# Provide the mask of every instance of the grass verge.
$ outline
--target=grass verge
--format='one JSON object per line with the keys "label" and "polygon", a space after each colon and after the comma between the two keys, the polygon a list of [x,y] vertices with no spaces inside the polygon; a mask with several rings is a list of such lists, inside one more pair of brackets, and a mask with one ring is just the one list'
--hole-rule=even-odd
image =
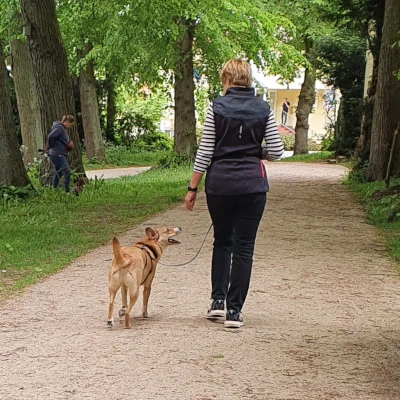
{"label": "grass verge", "polygon": [[83,163],[86,170],[92,170],[109,168],[113,168],[135,166],[152,166],[157,164],[162,159],[172,154],[171,151],[149,151],[141,150],[133,151],[120,146],[121,147],[114,147],[106,148],[106,162],[102,162],[94,160],[90,163],[88,161],[85,154],[83,158]]}
{"label": "grass verge", "polygon": [[[389,195],[377,200],[373,195],[376,191],[384,189],[384,183],[382,182],[361,183],[350,179],[346,179],[345,183],[364,207],[366,211],[368,223],[378,228],[382,234],[386,243],[390,255],[396,262],[400,262],[400,221],[388,222],[387,219],[391,211],[396,207],[400,200],[399,195]],[[400,184],[400,180],[393,180],[391,185],[396,185]]]}
{"label": "grass verge", "polygon": [[325,161],[333,157],[333,153],[328,151],[323,151],[319,152],[302,155],[297,155],[287,158],[281,159],[280,162],[312,162]]}
{"label": "grass verge", "polygon": [[151,170],[136,176],[109,180],[93,180],[85,189],[81,196],[66,195],[63,191],[46,190],[39,196],[26,201],[10,202],[0,205],[0,299],[15,291],[35,282],[41,278],[54,273],[88,250],[98,247],[112,238],[114,234],[122,232],[143,221],[153,214],[164,211],[170,206],[183,200],[191,172],[190,166],[182,166],[176,168]]}

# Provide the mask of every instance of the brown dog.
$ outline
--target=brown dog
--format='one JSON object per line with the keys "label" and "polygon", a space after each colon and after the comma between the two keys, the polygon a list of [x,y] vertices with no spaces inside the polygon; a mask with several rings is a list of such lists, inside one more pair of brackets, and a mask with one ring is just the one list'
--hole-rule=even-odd
{"label": "brown dog", "polygon": [[[110,298],[107,319],[107,326],[113,328],[113,319],[114,301],[119,288],[121,288],[122,308],[119,312],[120,318],[125,317],[124,328],[130,328],[130,314],[131,310],[138,298],[140,285],[144,285],[143,296],[143,317],[147,319],[148,315],[147,307],[153,279],[155,275],[157,263],[160,259],[165,247],[172,244],[181,244],[174,237],[182,232],[182,228],[175,228],[169,229],[165,227],[153,229],[149,227],[145,230],[146,236],[132,246],[121,247],[119,242],[115,237],[113,240],[113,251],[114,255],[111,267],[109,273],[109,292]],[[128,307],[127,300],[128,291],[130,300]]]}

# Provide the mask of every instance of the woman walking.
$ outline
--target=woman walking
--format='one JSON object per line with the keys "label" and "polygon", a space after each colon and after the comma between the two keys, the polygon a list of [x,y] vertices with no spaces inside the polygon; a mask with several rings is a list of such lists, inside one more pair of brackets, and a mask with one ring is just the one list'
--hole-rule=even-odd
{"label": "woman walking", "polygon": [[[220,73],[224,96],[217,97],[210,106],[207,114],[202,138],[195,160],[194,169],[185,200],[186,209],[192,211],[195,203],[197,188],[205,171],[207,170],[205,189],[208,208],[214,227],[214,241],[211,270],[212,291],[211,296],[212,302],[207,314],[208,319],[225,319],[224,324],[226,328],[238,329],[244,324],[240,314],[249,289],[252,268],[254,248],[257,231],[266,203],[266,194],[269,189],[266,171],[262,158],[271,161],[281,158],[283,151],[283,146],[277,128],[273,112],[267,103],[255,95],[255,90],[251,86],[252,77],[250,65],[245,61],[233,58],[225,64]],[[266,146],[262,148],[263,139]]]}

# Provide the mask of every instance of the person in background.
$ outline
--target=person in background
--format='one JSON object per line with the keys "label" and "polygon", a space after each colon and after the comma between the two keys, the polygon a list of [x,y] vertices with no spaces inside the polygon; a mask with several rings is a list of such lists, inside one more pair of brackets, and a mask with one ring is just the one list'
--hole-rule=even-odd
{"label": "person in background", "polygon": [[68,135],[68,130],[75,124],[75,118],[70,115],[65,115],[61,121],[57,121],[53,123],[51,130],[48,136],[48,146],[47,146],[49,158],[55,169],[52,180],[52,186],[55,190],[59,186],[59,182],[62,177],[64,177],[64,188],[66,193],[69,193],[70,189],[70,168],[68,162],[68,152],[73,148],[73,144]]}
{"label": "person in background", "polygon": [[286,97],[282,105],[282,125],[286,125],[287,121],[287,117],[289,112],[290,104],[290,103]]}
{"label": "person in background", "polygon": [[[270,161],[278,159],[283,155],[283,146],[277,128],[273,113],[268,103],[255,96],[255,90],[251,85],[252,79],[250,65],[245,61],[238,59],[231,59],[223,67],[220,74],[224,96],[217,97],[210,106],[207,113],[202,137],[196,157],[192,176],[185,199],[186,210],[192,211],[195,205],[197,188],[207,169],[205,188],[208,209],[213,223],[214,233],[214,241],[211,268],[211,306],[207,314],[208,319],[225,319],[224,324],[226,328],[238,329],[243,325],[241,313],[248,292],[252,270],[254,246],[259,223],[263,214],[266,202],[266,194],[269,189],[266,171],[262,158]],[[262,148],[263,139],[266,146]]]}

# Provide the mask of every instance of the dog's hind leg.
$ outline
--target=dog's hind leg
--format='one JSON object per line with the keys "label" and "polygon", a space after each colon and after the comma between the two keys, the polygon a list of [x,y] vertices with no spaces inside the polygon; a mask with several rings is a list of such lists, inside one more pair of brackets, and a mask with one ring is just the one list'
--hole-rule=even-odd
{"label": "dog's hind leg", "polygon": [[125,314],[125,323],[124,327],[126,328],[130,328],[131,327],[130,320],[130,313],[138,298],[139,292],[139,285],[134,284],[131,288],[129,288],[130,301]]}
{"label": "dog's hind leg", "polygon": [[116,290],[112,288],[109,288],[109,295],[110,295],[108,311],[107,318],[107,325],[110,329],[111,328],[114,326],[113,322],[113,318],[114,302],[116,294],[118,289]]}
{"label": "dog's hind leg", "polygon": [[125,316],[127,305],[127,287],[124,285],[122,285],[121,288],[121,293],[122,307],[119,311],[119,317],[122,318]]}

